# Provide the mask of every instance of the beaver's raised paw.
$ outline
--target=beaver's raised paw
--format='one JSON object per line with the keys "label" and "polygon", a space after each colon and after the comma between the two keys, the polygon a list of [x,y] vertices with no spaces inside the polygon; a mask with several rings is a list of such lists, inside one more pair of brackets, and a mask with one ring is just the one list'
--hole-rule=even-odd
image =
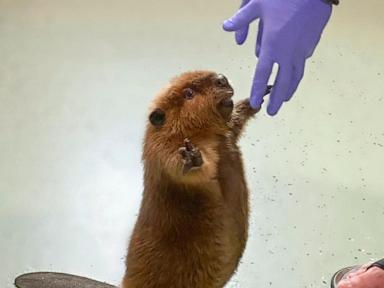
{"label": "beaver's raised paw", "polygon": [[[244,99],[237,103],[235,107],[235,113],[237,113],[241,115],[252,115],[260,111],[261,107],[259,107],[255,109],[251,107],[250,100],[249,98],[245,99]],[[271,93],[273,88],[273,86],[272,85],[268,85],[264,94],[265,96]]]}
{"label": "beaver's raised paw", "polygon": [[178,151],[181,156],[184,164],[183,167],[183,174],[187,174],[190,170],[198,168],[202,166],[203,162],[202,156],[200,150],[192,144],[190,140],[185,138],[184,142],[184,146],[180,148],[179,149]]}

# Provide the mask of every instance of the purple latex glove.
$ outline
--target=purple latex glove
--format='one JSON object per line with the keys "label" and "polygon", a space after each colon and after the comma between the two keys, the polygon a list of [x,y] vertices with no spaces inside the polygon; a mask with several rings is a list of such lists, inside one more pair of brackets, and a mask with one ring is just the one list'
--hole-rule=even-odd
{"label": "purple latex glove", "polygon": [[274,63],[279,63],[279,68],[275,83],[272,91],[267,109],[269,115],[276,115],[284,101],[290,100],[297,88],[304,74],[305,62],[307,58],[311,57],[320,39],[322,32],[330,17],[332,10],[332,5],[325,0],[243,0],[240,10],[231,18],[225,21],[223,26],[226,31],[236,31],[236,40],[239,45],[244,43],[248,35],[248,30],[250,23],[259,18],[260,22],[256,48],[256,54],[259,59],[255,73],[251,95],[251,107],[260,109]]}

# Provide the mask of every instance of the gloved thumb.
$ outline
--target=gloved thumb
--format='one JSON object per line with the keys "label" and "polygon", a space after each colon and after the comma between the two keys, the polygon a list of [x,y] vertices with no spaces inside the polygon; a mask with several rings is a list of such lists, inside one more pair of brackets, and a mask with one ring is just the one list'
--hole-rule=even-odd
{"label": "gloved thumb", "polygon": [[226,31],[235,31],[245,27],[258,18],[260,18],[260,9],[258,3],[255,1],[250,1],[249,3],[240,9],[238,11],[234,16],[223,22],[223,29]]}

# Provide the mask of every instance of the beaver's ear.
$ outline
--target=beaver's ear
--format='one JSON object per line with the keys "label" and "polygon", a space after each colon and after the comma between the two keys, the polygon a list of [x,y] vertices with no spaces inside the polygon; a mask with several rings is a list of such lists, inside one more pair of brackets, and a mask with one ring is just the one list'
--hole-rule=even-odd
{"label": "beaver's ear", "polygon": [[162,126],[165,122],[166,118],[165,112],[162,110],[158,108],[157,108],[150,114],[149,119],[150,122],[153,126],[158,127]]}

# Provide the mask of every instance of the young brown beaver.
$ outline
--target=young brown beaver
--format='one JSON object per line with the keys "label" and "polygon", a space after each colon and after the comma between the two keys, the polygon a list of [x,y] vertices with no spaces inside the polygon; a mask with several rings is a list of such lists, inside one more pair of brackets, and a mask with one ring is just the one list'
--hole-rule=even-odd
{"label": "young brown beaver", "polygon": [[257,111],[251,108],[247,99],[234,105],[232,101],[233,89],[223,75],[205,71],[185,73],[174,79],[169,86],[155,100],[145,135],[143,156],[144,168],[144,191],[140,213],[132,236],[126,261],[127,269],[123,281],[123,288],[219,288],[225,285],[236,269],[246,244],[248,224],[248,192],[245,180],[241,153],[236,143],[246,123]]}

